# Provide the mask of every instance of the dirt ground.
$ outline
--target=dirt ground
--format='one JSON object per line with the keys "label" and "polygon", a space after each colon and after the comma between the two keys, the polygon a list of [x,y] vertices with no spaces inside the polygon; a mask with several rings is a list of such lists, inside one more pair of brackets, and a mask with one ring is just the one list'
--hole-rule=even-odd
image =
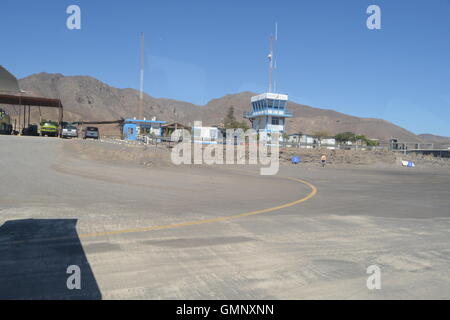
{"label": "dirt ground", "polygon": [[365,165],[381,167],[398,167],[402,165],[402,161],[413,161],[419,169],[420,167],[433,168],[450,168],[450,159],[442,158],[438,158],[430,156],[411,154],[406,155],[383,150],[332,150],[310,149],[305,149],[289,148],[281,150],[281,154],[280,157],[285,164],[290,163],[293,156],[300,156],[302,159],[302,163],[311,164],[317,164],[323,154],[327,155],[328,163],[330,165]]}
{"label": "dirt ground", "polygon": [[[280,162],[284,165],[291,165],[291,160],[293,156],[297,156],[301,157],[301,166],[318,166],[322,155],[327,155],[328,165],[340,167],[345,166],[370,166],[388,168],[402,167],[402,161],[413,161],[418,169],[423,168],[450,168],[450,159],[429,156],[410,154],[406,155],[383,150],[336,150],[314,149],[284,148],[280,150]],[[74,140],[65,145],[68,151],[81,158],[127,164],[125,163],[138,164],[149,167],[169,167],[173,166],[170,155],[171,155],[173,145],[169,146],[164,144],[152,145],[145,145],[134,143],[127,143],[122,141],[111,139],[105,139],[98,142],[92,141]]]}
{"label": "dirt ground", "polygon": [[170,155],[171,150],[166,145],[143,145],[124,142],[112,139],[106,139],[101,141],[79,140],[73,140],[64,145],[65,149],[74,156],[80,158],[120,164],[137,164],[150,167],[168,167],[172,166]]}

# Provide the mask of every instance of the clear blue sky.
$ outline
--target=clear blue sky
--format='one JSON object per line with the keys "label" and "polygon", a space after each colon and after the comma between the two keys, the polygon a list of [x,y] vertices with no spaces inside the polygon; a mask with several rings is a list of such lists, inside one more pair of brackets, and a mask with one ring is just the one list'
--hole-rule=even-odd
{"label": "clear blue sky", "polygon": [[[139,35],[142,30],[146,33],[146,76],[145,91],[152,96],[177,99],[202,104],[226,94],[246,91],[263,92],[267,90],[267,68],[268,38],[276,20],[279,24],[277,88],[284,93],[288,93],[293,101],[318,107],[332,109],[357,116],[383,118],[417,133],[432,133],[450,137],[450,0],[293,0],[289,1],[239,0],[182,0],[178,1],[128,0],[28,0],[2,0],[0,6],[0,63],[20,78],[38,72],[61,73],[65,75],[90,75],[118,88],[139,88]],[[66,28],[66,8],[72,4],[80,5],[82,12],[82,31],[71,31]],[[380,5],[382,12],[382,30],[368,30],[366,26],[366,9],[371,4]]]}

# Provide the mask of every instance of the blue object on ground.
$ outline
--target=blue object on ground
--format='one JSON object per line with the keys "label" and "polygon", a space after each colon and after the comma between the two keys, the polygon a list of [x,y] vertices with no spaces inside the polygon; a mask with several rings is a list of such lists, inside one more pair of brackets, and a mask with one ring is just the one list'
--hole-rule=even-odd
{"label": "blue object on ground", "polygon": [[301,162],[301,158],[299,156],[296,156],[292,157],[292,163],[295,164],[299,164]]}

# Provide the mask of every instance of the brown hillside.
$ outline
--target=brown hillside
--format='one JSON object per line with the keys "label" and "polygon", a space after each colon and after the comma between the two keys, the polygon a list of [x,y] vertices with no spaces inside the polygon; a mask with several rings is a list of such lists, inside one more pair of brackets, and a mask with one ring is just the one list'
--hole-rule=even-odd
{"label": "brown hillside", "polygon": [[[64,76],[60,74],[39,73],[20,80],[21,89],[35,95],[61,99],[65,107],[65,119],[69,121],[82,120],[90,121],[95,120],[111,120],[136,116],[137,112],[139,92],[133,89],[117,89],[89,76]],[[421,142],[421,138],[413,133],[386,121],[379,119],[369,119],[350,116],[331,110],[320,109],[291,102],[288,107],[294,112],[295,117],[288,122],[288,133],[313,133],[317,131],[325,131],[333,135],[340,132],[349,131],[365,135],[371,138],[386,140],[395,137],[408,142]],[[250,97],[256,94],[248,91],[243,93],[227,95],[221,98],[212,100],[205,106],[200,106],[185,102],[167,99],[158,99],[145,94],[144,101],[144,114],[149,119],[156,116],[158,120],[181,122],[190,125],[195,120],[202,120],[206,126],[221,123],[229,107],[234,106],[236,118],[242,118],[244,112],[250,110]],[[43,117],[48,119],[56,116],[49,111],[43,111]],[[33,113],[33,119],[39,119],[36,109]]]}

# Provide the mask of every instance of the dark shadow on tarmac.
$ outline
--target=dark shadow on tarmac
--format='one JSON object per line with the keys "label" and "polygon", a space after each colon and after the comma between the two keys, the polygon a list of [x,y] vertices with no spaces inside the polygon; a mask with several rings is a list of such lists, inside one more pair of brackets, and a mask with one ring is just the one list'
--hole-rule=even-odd
{"label": "dark shadow on tarmac", "polygon": [[[77,220],[62,219],[54,220],[25,220],[9,221],[0,227],[0,300],[98,300],[102,298],[100,291],[84,251],[76,230]],[[81,290],[68,290],[67,281],[71,274],[67,274],[68,266],[78,265],[81,270]]]}

